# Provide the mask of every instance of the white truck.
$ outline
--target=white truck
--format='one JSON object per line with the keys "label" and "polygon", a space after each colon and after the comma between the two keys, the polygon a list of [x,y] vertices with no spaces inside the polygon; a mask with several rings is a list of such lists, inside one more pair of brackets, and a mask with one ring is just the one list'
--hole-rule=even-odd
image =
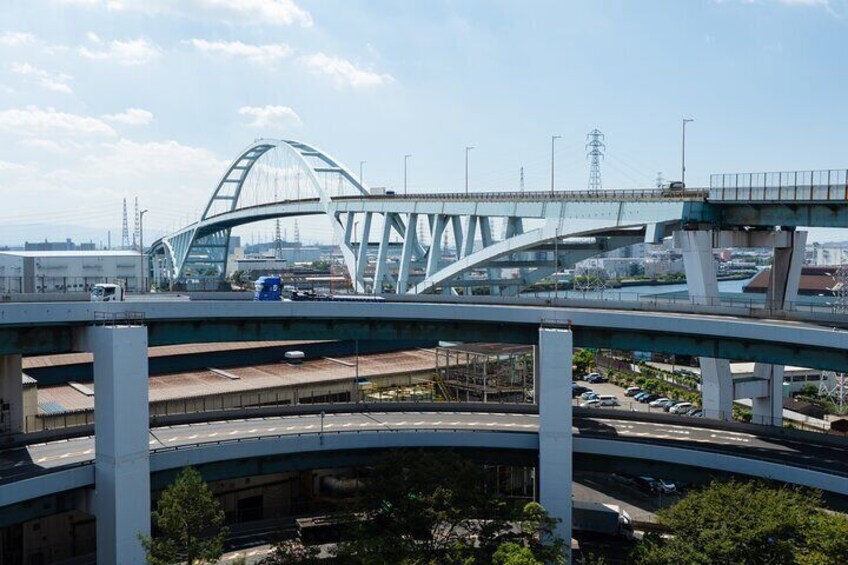
{"label": "white truck", "polygon": [[124,300],[124,291],[123,287],[117,284],[107,283],[99,283],[94,286],[90,294],[90,298],[91,302],[120,302]]}
{"label": "white truck", "polygon": [[621,537],[629,540],[633,538],[633,526],[631,518],[628,513],[617,505],[591,502],[573,501],[573,507],[572,522],[574,530],[598,534]]}

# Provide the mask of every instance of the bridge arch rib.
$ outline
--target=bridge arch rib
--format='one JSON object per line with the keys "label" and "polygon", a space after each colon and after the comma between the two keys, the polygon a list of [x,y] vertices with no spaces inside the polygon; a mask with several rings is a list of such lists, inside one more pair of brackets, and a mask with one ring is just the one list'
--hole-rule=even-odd
{"label": "bridge arch rib", "polygon": [[[169,280],[224,279],[231,231],[236,226],[276,218],[318,214],[326,217],[353,285],[358,292],[410,294],[468,292],[472,286],[489,287],[491,294],[514,294],[562,267],[610,250],[647,240],[654,241],[672,225],[679,225],[689,203],[684,197],[676,201],[661,195],[649,195],[646,202],[623,195],[619,198],[565,192],[552,195],[548,193],[457,195],[373,195],[340,161],[313,145],[293,140],[259,139],[239,153],[222,175],[197,222],[154,243],[150,253],[166,266]],[[268,172],[261,159],[275,149],[285,155],[287,166],[302,171],[311,198],[279,199],[262,203],[245,202],[245,186]],[[332,175],[353,190],[353,197],[329,194],[328,178]],[[493,218],[500,218],[505,226],[501,237],[494,236]],[[484,280],[474,279],[468,273],[481,269],[489,275]],[[455,255],[444,247],[449,235],[453,236]],[[591,238],[591,245],[575,245],[575,238]],[[164,271],[159,265],[151,273]]]}
{"label": "bridge arch rib", "polygon": [[[199,220],[195,223],[175,233],[158,240],[151,245],[150,255],[164,259],[167,264],[165,270],[171,280],[180,280],[188,276],[216,278],[223,278],[226,274],[227,258],[232,225],[217,226],[216,218],[224,214],[231,214],[238,210],[245,183],[261,158],[272,150],[279,149],[291,156],[320,203],[321,209],[330,222],[335,239],[344,242],[345,228],[332,210],[332,198],[319,178],[319,174],[335,174],[349,183],[360,196],[369,192],[342,163],[327,153],[312,145],[293,140],[259,139],[240,152],[227,168],[210,197]],[[355,262],[352,250],[343,243],[342,250],[347,266],[351,269]]]}

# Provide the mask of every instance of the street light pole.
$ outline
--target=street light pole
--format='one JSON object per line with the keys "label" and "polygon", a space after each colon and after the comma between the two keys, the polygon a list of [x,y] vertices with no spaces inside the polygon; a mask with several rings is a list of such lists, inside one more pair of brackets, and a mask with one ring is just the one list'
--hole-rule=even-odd
{"label": "street light pole", "polygon": [[681,182],[685,185],[685,174],[686,170],[685,161],[685,155],[686,133],[686,124],[695,120],[693,119],[682,118],[682,144],[681,167]]}
{"label": "street light pole", "polygon": [[360,186],[362,186],[363,180],[363,166],[368,162],[363,160],[359,162],[359,182]]}
{"label": "street light pole", "polygon": [[408,159],[413,155],[409,154],[405,154],[407,155],[404,155],[404,195],[408,194],[407,193],[407,179]]}
{"label": "street light pole", "polygon": [[143,292],[146,289],[145,284],[145,271],[144,250],[143,227],[143,215],[149,211],[145,209],[139,212],[139,245],[141,269],[140,274],[140,278],[139,293]]}
{"label": "street light pole", "polygon": [[465,149],[465,191],[466,197],[469,193],[469,152],[475,147],[471,146],[467,146]]}
{"label": "street light pole", "polygon": [[551,138],[551,193],[554,193],[555,187],[555,141],[561,138],[561,135],[553,135]]}

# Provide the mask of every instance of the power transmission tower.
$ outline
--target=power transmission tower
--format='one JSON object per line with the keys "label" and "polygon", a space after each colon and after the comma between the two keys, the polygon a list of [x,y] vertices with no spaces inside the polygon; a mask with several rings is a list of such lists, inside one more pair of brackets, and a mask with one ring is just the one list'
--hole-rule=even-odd
{"label": "power transmission tower", "polygon": [[523,165],[520,169],[520,192],[524,193],[525,189],[524,172],[524,168]]}
{"label": "power transmission tower", "polygon": [[587,144],[586,142],[587,157],[590,161],[590,171],[588,187],[590,191],[599,191],[602,187],[600,163],[604,156],[605,145],[603,141],[605,136],[599,129],[594,129],[587,134]]}
{"label": "power transmission tower", "polygon": [[121,247],[125,250],[129,249],[130,243],[129,238],[129,234],[128,219],[126,198],[124,198],[123,201],[122,234],[122,242]]}
{"label": "power transmission tower", "polygon": [[661,189],[662,189],[665,184],[665,179],[664,179],[661,171],[659,171],[658,173],[657,171],[656,184],[656,188]]}
{"label": "power transmission tower", "polygon": [[[823,371],[822,374],[823,379],[820,383],[818,392],[819,396],[825,397],[838,406],[843,408],[848,400],[848,377],[843,373],[838,373],[831,371]],[[832,381],[832,385],[828,384]]]}

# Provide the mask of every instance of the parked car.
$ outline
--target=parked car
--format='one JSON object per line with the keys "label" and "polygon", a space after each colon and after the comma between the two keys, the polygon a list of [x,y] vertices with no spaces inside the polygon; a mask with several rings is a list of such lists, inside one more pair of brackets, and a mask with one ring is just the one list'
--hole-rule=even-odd
{"label": "parked car", "polygon": [[671,399],[665,397],[661,397],[654,400],[649,403],[649,406],[654,407],[661,407]]}
{"label": "parked car", "polygon": [[599,395],[590,389],[581,394],[580,397],[584,400],[590,400],[597,397]]}
{"label": "parked car", "polygon": [[607,379],[598,373],[589,373],[584,379],[586,382],[594,384],[602,383],[607,382]]}
{"label": "parked car", "polygon": [[663,480],[664,479],[656,479],[657,492],[660,492],[664,494],[674,494],[678,491],[675,483]]}
{"label": "parked car", "polygon": [[628,485],[633,485],[635,480],[634,476],[627,473],[612,473],[611,476],[612,480],[621,484]]}
{"label": "parked car", "polygon": [[600,407],[601,405],[600,400],[596,398],[595,399],[591,399],[581,403],[578,405],[582,408],[589,408]]}
{"label": "parked car", "polygon": [[625,396],[628,397],[635,397],[640,391],[641,393],[641,388],[637,386],[630,386],[632,387],[628,387],[625,391]]}
{"label": "parked car", "polygon": [[657,481],[651,477],[645,476],[639,476],[634,479],[634,484],[639,488],[645,492],[649,494],[654,494],[657,490]]}
{"label": "parked car", "polygon": [[659,395],[653,394],[654,393],[649,393],[649,394],[641,398],[640,398],[639,402],[644,403],[649,403],[654,401],[660,398]]}
{"label": "parked car", "polygon": [[591,390],[590,388],[582,385],[576,384],[572,384],[572,393],[576,392],[577,394],[581,394],[583,393]]}
{"label": "parked car", "polygon": [[681,402],[670,408],[668,412],[675,414],[685,414],[689,412],[692,407],[692,403],[688,402]]}
{"label": "parked car", "polygon": [[683,400],[679,400],[673,399],[663,405],[663,408],[666,412],[670,412],[672,408],[679,404],[681,404],[685,402]]}
{"label": "parked car", "polygon": [[619,404],[617,398],[613,395],[600,395],[597,400],[599,401],[599,406],[618,406]]}
{"label": "parked car", "polygon": [[640,402],[642,401],[642,399],[647,397],[651,395],[651,393],[647,391],[643,391],[638,393],[634,396],[634,399]]}
{"label": "parked car", "polygon": [[696,408],[691,410],[685,414],[690,417],[696,418],[700,418],[703,417],[703,410],[700,408]]}

